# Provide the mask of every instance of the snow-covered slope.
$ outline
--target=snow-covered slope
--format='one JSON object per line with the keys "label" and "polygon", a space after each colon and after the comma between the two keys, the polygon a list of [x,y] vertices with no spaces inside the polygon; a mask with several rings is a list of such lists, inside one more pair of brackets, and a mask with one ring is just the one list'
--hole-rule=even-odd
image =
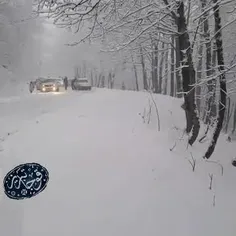
{"label": "snow-covered slope", "polygon": [[20,99],[20,97],[27,95],[27,93],[29,90],[27,82],[29,82],[27,79],[19,77],[7,69],[2,67],[0,67],[0,102],[3,102],[12,100],[16,100]]}
{"label": "snow-covered slope", "polygon": [[[0,129],[1,142],[0,165],[3,176],[15,166],[25,162],[38,162],[47,168],[50,173],[50,180],[48,186],[41,194],[29,200],[15,201],[2,197],[0,203],[0,234],[6,236],[63,236],[67,235],[100,236],[158,236],[197,236],[201,235],[214,236],[234,236],[236,232],[234,225],[236,208],[234,202],[236,195],[234,180],[236,176],[236,170],[230,163],[234,153],[233,144],[227,143],[223,135],[211,160],[220,161],[221,165],[214,163],[207,163],[202,158],[208,143],[196,145],[187,149],[186,143],[187,137],[182,136],[185,123],[184,114],[180,107],[181,100],[159,95],[153,96],[156,107],[149,93],[99,89],[90,92],[73,92],[54,94],[34,94],[4,103],[0,103],[1,114]],[[196,167],[193,173],[191,163],[192,159],[191,154],[196,161]],[[156,106],[159,112],[160,120],[160,132],[158,128]],[[213,176],[212,187],[210,191],[210,176]]]}

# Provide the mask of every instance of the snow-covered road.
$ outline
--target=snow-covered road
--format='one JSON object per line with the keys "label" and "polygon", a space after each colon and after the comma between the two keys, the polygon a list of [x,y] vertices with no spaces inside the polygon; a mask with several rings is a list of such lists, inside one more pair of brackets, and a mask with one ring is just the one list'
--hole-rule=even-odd
{"label": "snow-covered road", "polygon": [[[145,129],[139,128],[142,121],[138,114],[143,108],[143,100],[135,107],[132,101],[121,99],[117,105],[117,94],[111,95],[108,91],[106,96],[100,91],[94,96],[93,92],[72,93],[53,95],[36,95],[28,96],[18,100],[10,100],[0,105],[3,112],[2,120],[9,121],[4,134],[9,133],[2,144],[2,165],[4,173],[16,165],[26,162],[37,162],[45,166],[50,171],[50,181],[46,190],[41,194],[33,199],[20,202],[7,199],[3,199],[5,214],[10,218],[3,217],[1,228],[5,228],[5,232],[9,232],[9,236],[14,235],[30,236],[69,235],[116,235],[126,235],[130,234],[141,235],[153,228],[157,212],[154,204],[156,195],[154,180],[151,170],[152,157],[156,156],[159,151],[154,145],[155,139],[145,138],[142,133]],[[143,165],[135,165],[142,158],[146,158],[150,161]],[[146,178],[143,178],[143,172],[146,172]],[[140,136],[143,136],[142,143],[140,143]],[[147,149],[150,153],[147,157]]]}
{"label": "snow-covered road", "polygon": [[[156,117],[152,118],[148,127],[144,124],[140,115],[147,104],[144,94],[140,93],[116,91],[98,89],[91,92],[72,92],[57,94],[35,94],[16,99],[11,99],[0,102],[0,108],[2,112],[0,124],[2,141],[1,140],[0,165],[3,175],[17,165],[27,162],[37,162],[46,167],[51,175],[47,188],[37,196],[31,199],[19,201],[11,200],[2,195],[0,202],[0,234],[6,236],[70,236],[74,235],[93,236],[154,236],[158,235],[167,236],[171,235],[188,236],[210,235],[219,236],[224,235],[225,229],[221,227],[213,228],[214,222],[221,222],[224,216],[215,213],[212,209],[212,201],[213,193],[208,191],[208,181],[204,182],[195,177],[188,162],[179,155],[176,147],[176,153],[169,151],[171,138],[168,134],[171,120],[175,120],[177,126],[181,125],[184,114],[175,113],[176,108],[179,112],[179,101],[166,97],[159,97],[158,105],[160,114],[162,132],[157,133]],[[228,227],[230,234],[234,229],[234,216],[229,213],[224,227]],[[218,208],[218,213],[227,206],[221,204]],[[171,116],[167,107],[174,112]],[[219,197],[218,202],[225,201]],[[233,191],[231,197],[236,196]]]}

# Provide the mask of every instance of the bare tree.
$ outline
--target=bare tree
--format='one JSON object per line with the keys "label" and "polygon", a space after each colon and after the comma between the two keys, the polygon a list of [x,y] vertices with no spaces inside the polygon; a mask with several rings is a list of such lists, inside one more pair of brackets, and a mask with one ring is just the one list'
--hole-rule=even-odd
{"label": "bare tree", "polygon": [[217,56],[219,68],[220,76],[219,74],[220,88],[220,98],[218,115],[217,119],[217,123],[212,139],[212,141],[205,154],[204,157],[205,158],[209,159],[212,154],[213,153],[219,136],[222,128],[225,113],[226,101],[227,88],[226,87],[226,77],[224,71],[225,70],[224,65],[223,43],[222,38],[221,23],[221,19],[219,9],[219,4],[217,0],[213,0],[214,19],[215,21],[215,34],[217,50]]}
{"label": "bare tree", "polygon": [[191,85],[194,85],[196,81],[195,80],[195,72],[192,59],[192,49],[190,44],[189,35],[187,29],[186,20],[184,12],[184,4],[181,0],[178,4],[177,12],[179,16],[178,20],[177,18],[178,32],[180,33],[179,38],[180,52],[180,56],[182,63],[183,88],[184,92],[185,108],[187,124],[186,131],[188,134],[192,129],[192,135],[189,140],[189,144],[192,145],[198,137],[200,126],[198,118],[196,111],[195,96],[195,88]]}
{"label": "bare tree", "polygon": [[[206,4],[206,0],[201,0],[202,9],[203,13],[203,24],[204,34],[206,49],[206,72],[207,78],[210,78],[212,75],[212,58],[211,49],[210,32],[208,20],[209,16],[208,11],[205,12]],[[214,102],[213,99],[213,94],[215,82],[213,79],[207,79],[207,86],[208,90],[206,102],[206,117],[204,117],[205,119],[206,124],[210,124],[211,122],[212,114],[211,109],[212,111],[212,106]]]}

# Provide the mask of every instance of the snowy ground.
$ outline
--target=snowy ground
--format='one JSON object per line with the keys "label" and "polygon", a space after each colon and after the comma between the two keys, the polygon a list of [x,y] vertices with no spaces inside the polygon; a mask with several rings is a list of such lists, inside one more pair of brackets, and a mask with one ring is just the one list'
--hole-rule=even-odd
{"label": "snowy ground", "polygon": [[[0,235],[7,236],[112,236],[203,236],[236,236],[235,222],[236,206],[233,202],[236,198],[236,190],[234,181],[236,177],[236,170],[230,163],[235,153],[234,144],[227,143],[223,135],[212,159],[219,161],[223,166],[223,177],[220,165],[213,163],[206,163],[202,158],[208,144],[197,144],[193,147],[186,148],[186,136],[181,140],[184,124],[184,113],[180,108],[181,100],[174,99],[166,96],[154,96],[159,111],[161,127],[161,132],[157,131],[157,120],[155,107],[148,93],[142,93],[101,89],[97,89],[90,92],[63,92],[59,94],[30,94],[17,97],[0,98],[0,108],[1,112],[0,121],[0,173],[2,177],[11,169],[22,163],[29,162],[38,162],[47,168],[50,173],[50,180],[46,189],[35,198],[19,201],[9,200],[2,192],[0,202]],[[196,168],[193,173],[189,160],[191,161],[191,152],[196,161]],[[211,174],[213,174],[212,190],[209,187]],[[149,102],[153,108],[149,119]]]}

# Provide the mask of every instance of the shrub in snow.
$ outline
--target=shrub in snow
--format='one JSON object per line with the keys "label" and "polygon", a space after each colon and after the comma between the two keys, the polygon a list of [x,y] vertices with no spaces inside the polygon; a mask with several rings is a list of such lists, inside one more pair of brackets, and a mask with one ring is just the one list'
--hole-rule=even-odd
{"label": "shrub in snow", "polygon": [[235,157],[232,161],[232,165],[236,167],[236,159]]}

